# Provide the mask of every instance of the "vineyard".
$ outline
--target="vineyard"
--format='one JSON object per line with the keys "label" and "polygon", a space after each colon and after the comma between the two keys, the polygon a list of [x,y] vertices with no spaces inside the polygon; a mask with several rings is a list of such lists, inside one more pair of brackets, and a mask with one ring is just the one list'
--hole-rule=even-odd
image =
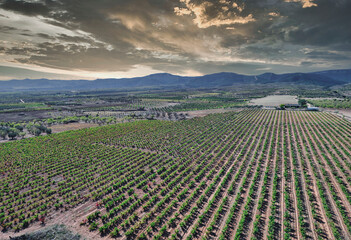
{"label": "vineyard", "polygon": [[76,224],[70,227],[84,236],[88,235],[94,239],[294,239],[351,239],[351,123],[332,114],[315,112],[244,109],[240,111],[209,115],[205,117],[175,122],[167,121],[140,121],[66,132],[0,144],[0,236],[11,236],[60,218],[65,219],[74,218]]}

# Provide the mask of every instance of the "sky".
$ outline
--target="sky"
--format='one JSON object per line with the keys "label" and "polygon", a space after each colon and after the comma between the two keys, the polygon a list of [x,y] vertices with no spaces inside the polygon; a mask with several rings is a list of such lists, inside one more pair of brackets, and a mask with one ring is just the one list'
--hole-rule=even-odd
{"label": "sky", "polygon": [[116,78],[142,76],[163,72],[187,76],[195,76],[219,72],[234,72],[242,74],[255,75],[267,72],[281,73],[290,72],[310,72],[331,69],[351,69],[351,0],[158,0],[0,0],[0,80],[32,78],[74,79]]}

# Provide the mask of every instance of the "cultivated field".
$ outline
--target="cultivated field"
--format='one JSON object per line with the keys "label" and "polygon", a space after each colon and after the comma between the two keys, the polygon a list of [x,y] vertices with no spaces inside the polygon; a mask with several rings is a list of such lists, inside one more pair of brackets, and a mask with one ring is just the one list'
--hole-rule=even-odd
{"label": "cultivated field", "polygon": [[250,101],[249,105],[253,105],[272,106],[279,106],[282,104],[297,104],[298,102],[297,96],[287,95],[272,95],[265,97],[261,98],[253,99]]}
{"label": "cultivated field", "polygon": [[315,112],[263,110],[254,109],[237,112],[220,113],[178,122],[164,121],[142,121],[67,132],[0,144],[0,223],[2,227],[0,238],[17,235],[40,228],[39,220],[47,224],[64,223],[71,229],[91,239],[109,239],[115,237],[119,239],[351,239],[351,123],[332,114]]}

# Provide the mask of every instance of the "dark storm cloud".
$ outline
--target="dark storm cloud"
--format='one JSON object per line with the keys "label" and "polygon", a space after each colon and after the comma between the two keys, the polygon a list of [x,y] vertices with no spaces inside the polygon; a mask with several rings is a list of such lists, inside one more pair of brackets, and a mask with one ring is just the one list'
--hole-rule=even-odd
{"label": "dark storm cloud", "polygon": [[318,51],[314,51],[307,53],[306,52],[306,56],[312,59],[330,59],[331,61],[336,60],[351,60],[351,57],[347,54],[336,53],[328,51],[322,51],[316,50]]}
{"label": "dark storm cloud", "polygon": [[49,10],[45,4],[41,2],[25,1],[9,0],[5,0],[1,5],[2,9],[10,10],[22,13],[28,15],[42,15],[47,14]]}
{"label": "dark storm cloud", "polygon": [[3,33],[13,32],[14,30],[18,30],[16,28],[8,26],[0,26],[0,31]]}
{"label": "dark storm cloud", "polygon": [[[0,27],[7,33],[7,41],[11,36],[18,41],[11,46],[3,46],[6,55],[15,55],[16,62],[61,69],[77,69],[89,71],[128,71],[139,65],[150,67],[155,70],[175,73],[192,72],[207,73],[221,71],[235,71],[245,73],[254,73],[270,69],[277,72],[294,70],[307,71],[319,68],[347,67],[351,61],[347,55],[351,49],[351,2],[346,0],[207,0],[122,0],[86,0],[82,1],[64,0],[56,1],[0,0],[0,8],[31,17],[30,21],[43,23],[43,30],[33,27],[30,32],[21,32],[16,25],[2,26],[1,21],[7,17],[6,12],[1,12]],[[28,43],[21,53],[20,46],[23,41]]]}
{"label": "dark storm cloud", "polygon": [[288,21],[288,24],[297,28],[290,31],[287,36],[287,40],[297,44],[305,45],[305,44],[321,46],[334,46],[345,45],[349,51],[351,40],[351,16],[350,12],[351,8],[351,1],[319,0],[318,2],[318,7],[302,9],[297,9],[292,13],[295,18],[291,17]]}

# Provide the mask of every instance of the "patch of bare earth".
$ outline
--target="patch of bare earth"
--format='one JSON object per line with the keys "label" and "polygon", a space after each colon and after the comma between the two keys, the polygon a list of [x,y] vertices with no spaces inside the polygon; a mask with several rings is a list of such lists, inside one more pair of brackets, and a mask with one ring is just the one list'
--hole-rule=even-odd
{"label": "patch of bare earth", "polygon": [[96,203],[92,202],[93,201],[89,201],[75,208],[71,209],[67,211],[56,212],[49,215],[45,220],[45,226],[38,222],[33,223],[30,227],[20,231],[21,232],[15,232],[11,231],[3,233],[0,233],[0,239],[8,239],[11,237],[16,237],[21,236],[27,233],[31,233],[38,230],[44,229],[51,226],[58,224],[64,224],[68,229],[74,233],[77,233],[81,235],[83,239],[91,240],[96,238],[105,239],[100,236],[98,231],[91,232],[88,230],[87,232],[87,227],[81,227],[80,224],[84,219],[86,219],[89,214],[93,213],[96,209]]}
{"label": "patch of bare earth", "polygon": [[88,123],[71,123],[67,124],[64,124],[54,125],[49,128],[51,128],[53,133],[55,133],[72,130],[76,130],[86,128],[94,127],[99,126],[98,124]]}
{"label": "patch of bare earth", "polygon": [[324,113],[325,112],[329,112],[334,114],[338,116],[346,119],[350,121],[351,121],[351,109],[337,109],[327,108],[323,108]]}
{"label": "patch of bare earth", "polygon": [[250,101],[249,105],[261,105],[267,107],[276,107],[281,105],[282,104],[297,104],[298,102],[297,96],[287,95],[271,95],[269,96],[250,100]]}

